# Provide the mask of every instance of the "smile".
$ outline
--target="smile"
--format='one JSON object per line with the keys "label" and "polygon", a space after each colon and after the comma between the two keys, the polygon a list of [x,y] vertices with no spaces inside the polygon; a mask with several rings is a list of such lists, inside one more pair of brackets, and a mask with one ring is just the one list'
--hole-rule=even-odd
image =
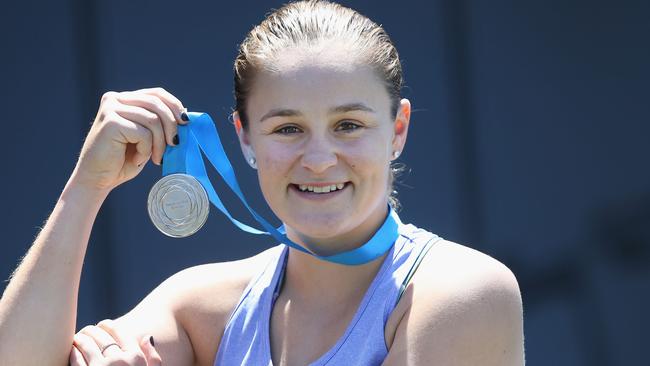
{"label": "smile", "polygon": [[336,184],[321,186],[306,185],[302,184],[298,185],[298,187],[301,191],[305,192],[306,191],[317,193],[327,193],[341,189],[343,188],[345,184],[343,183],[338,183]]}
{"label": "smile", "polygon": [[328,193],[336,191],[341,190],[346,187],[347,183],[332,183],[330,184],[319,184],[315,185],[307,184],[293,184],[293,186],[302,192],[306,192],[310,193],[321,194]]}

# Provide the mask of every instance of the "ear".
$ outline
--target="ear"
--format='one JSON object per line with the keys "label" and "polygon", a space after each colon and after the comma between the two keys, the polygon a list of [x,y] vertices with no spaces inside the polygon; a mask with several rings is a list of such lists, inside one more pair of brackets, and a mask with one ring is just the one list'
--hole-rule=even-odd
{"label": "ear", "polygon": [[401,153],[403,150],[406,142],[408,131],[410,119],[411,109],[411,105],[409,100],[404,98],[400,102],[394,123],[394,134],[392,144],[392,152],[396,152]]}
{"label": "ear", "polygon": [[254,152],[251,145],[247,130],[243,128],[243,127],[238,111],[234,111],[232,115],[235,128],[240,144],[241,149],[245,159],[247,162],[252,157],[254,157]]}

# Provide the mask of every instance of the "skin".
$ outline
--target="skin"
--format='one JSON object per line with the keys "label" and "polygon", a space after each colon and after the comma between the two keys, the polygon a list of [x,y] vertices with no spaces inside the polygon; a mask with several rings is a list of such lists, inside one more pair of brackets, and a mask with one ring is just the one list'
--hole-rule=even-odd
{"label": "skin", "polygon": [[[406,141],[411,103],[405,99],[401,100],[398,117],[391,116],[389,96],[374,70],[360,62],[339,62],[339,52],[313,54],[313,52],[285,51],[272,68],[278,72],[260,74],[255,80],[247,107],[250,120],[246,130],[237,128],[244,155],[256,155],[260,186],[267,201],[286,226],[289,238],[324,256],[358,247],[368,240],[384,220],[387,213],[388,169],[393,151],[401,151]],[[288,349],[306,348],[323,354],[343,332],[382,262],[383,257],[363,266],[342,266],[320,260],[291,248],[284,286],[272,315],[272,352],[275,364],[302,364],[317,357],[307,354],[294,360]],[[325,195],[298,192],[296,185],[316,185],[320,183],[346,183],[345,189]],[[364,105],[351,110],[335,112],[336,108],[350,104]],[[327,341],[317,347],[324,335]],[[291,109],[292,113],[277,113]],[[321,314],[317,319],[309,314]],[[297,326],[303,329],[299,332],[294,331]]]}
{"label": "skin", "polygon": [[[78,163],[52,215],[10,283],[0,303],[0,364],[14,364],[63,365],[69,360],[72,365],[188,365],[212,365],[227,319],[249,281],[268,260],[269,251],[239,261],[201,265],[184,270],[167,279],[124,316],[84,328],[73,337],[78,283],[90,228],[101,203],[113,188],[138,174],[149,157],[158,164],[166,143],[171,145],[183,103],[162,89],[146,89],[141,91],[108,94],[103,98],[97,118],[87,138]],[[250,119],[248,129],[242,129],[237,113],[233,115],[244,157],[256,156],[260,188],[274,212],[286,224],[288,237],[317,253],[325,255],[355,247],[368,240],[386,216],[388,167],[393,152],[403,150],[409,127],[410,103],[403,98],[396,116],[391,116],[388,94],[375,73],[360,62],[342,57],[346,50],[328,46],[329,52],[320,52],[316,58],[310,50],[289,50],[274,61],[273,72],[262,73],[255,81],[247,107]],[[523,365],[523,330],[521,297],[515,277],[503,264],[479,252],[445,240],[435,245],[424,259],[386,325],[384,336],[389,353],[384,365]],[[359,266],[342,266],[318,260],[307,254],[291,250],[285,280],[271,317],[272,356],[274,365],[300,365],[314,360],[329,349],[342,334],[384,258]],[[297,191],[293,184],[347,183],[343,190],[316,197]],[[374,112],[351,111],[331,113],[333,107],[361,102]],[[271,111],[291,109],[295,114],[261,119]],[[44,312],[37,304],[49,303],[57,312]],[[102,353],[100,349],[117,342]],[[155,346],[147,341],[154,336]]]}

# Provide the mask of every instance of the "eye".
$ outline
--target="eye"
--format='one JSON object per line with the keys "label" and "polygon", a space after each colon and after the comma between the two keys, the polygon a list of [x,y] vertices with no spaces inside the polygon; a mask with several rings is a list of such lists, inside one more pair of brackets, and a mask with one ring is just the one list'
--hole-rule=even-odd
{"label": "eye", "polygon": [[297,126],[289,125],[288,126],[284,126],[275,130],[274,133],[282,135],[288,135],[302,132]]}
{"label": "eye", "polygon": [[352,121],[343,121],[336,127],[336,131],[352,132],[353,131],[360,129],[362,126],[359,124]]}

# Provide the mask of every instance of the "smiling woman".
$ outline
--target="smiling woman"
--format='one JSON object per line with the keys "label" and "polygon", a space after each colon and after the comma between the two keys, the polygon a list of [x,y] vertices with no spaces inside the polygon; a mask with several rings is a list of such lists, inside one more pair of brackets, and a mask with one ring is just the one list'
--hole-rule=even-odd
{"label": "smiling woman", "polygon": [[[181,102],[161,88],[106,94],[76,167],[50,219],[16,273],[0,305],[0,364],[64,364],[68,351],[72,365],[192,365],[523,365],[522,299],[513,273],[497,260],[410,224],[403,224],[393,208],[391,164],[405,147],[410,124],[411,103],[400,96],[402,77],[399,55],[390,39],[381,27],[354,10],[326,1],[303,1],[288,4],[272,13],[245,38],[235,62],[235,128],[245,158],[257,172],[263,197],[285,226],[288,239],[308,250],[302,251],[282,243],[251,258],[190,268],[170,277],[124,317],[84,328],[73,337],[76,293],[89,232],[99,207],[111,189],[137,175],[149,158],[159,165],[166,145],[176,145],[176,125],[189,122]],[[355,265],[340,264],[330,258],[352,253],[362,259]],[[363,257],[372,244],[383,241],[386,249],[374,257]],[[26,344],[23,335],[37,330],[33,317],[39,313],[38,335]],[[38,311],[41,302],[52,304],[58,315]],[[377,235],[386,227],[389,235]]]}
{"label": "smiling woman", "polygon": [[[237,129],[244,154],[256,156],[261,189],[269,205],[286,226],[288,234],[300,237],[308,248],[320,254],[325,255],[352,249],[364,243],[384,220],[387,214],[387,193],[389,189],[389,167],[393,151],[402,151],[407,134],[409,102],[403,99],[397,117],[391,113],[389,96],[374,69],[350,59],[339,61],[337,55],[344,51],[344,45],[332,45],[317,58],[309,57],[313,51],[288,51],[277,57],[273,72],[258,72],[251,86],[251,91],[243,110],[238,109],[234,117],[236,125],[247,126]],[[301,185],[314,187],[313,191],[319,191],[320,187],[342,184],[344,188],[327,194],[304,193],[294,188]],[[249,121],[242,121],[241,115],[246,115]]]}

